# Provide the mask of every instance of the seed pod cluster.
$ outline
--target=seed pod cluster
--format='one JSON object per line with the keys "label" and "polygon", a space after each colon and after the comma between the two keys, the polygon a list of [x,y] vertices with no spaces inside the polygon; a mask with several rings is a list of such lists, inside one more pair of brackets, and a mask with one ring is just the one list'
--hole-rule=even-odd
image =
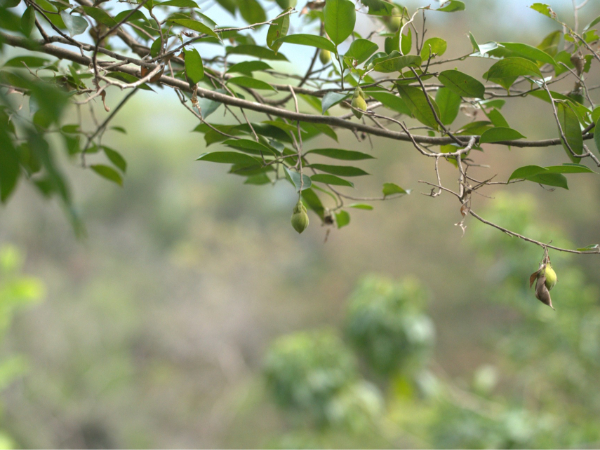
{"label": "seed pod cluster", "polygon": [[367,104],[362,89],[359,87],[357,87],[354,93],[351,105],[354,109],[353,108],[353,113],[359,120],[363,114],[356,109],[364,111],[368,110],[367,109]]}
{"label": "seed pod cluster", "polygon": [[309,225],[309,217],[306,208],[301,200],[298,201],[293,210],[293,213],[291,217],[291,223],[293,227],[298,233],[302,233]]}

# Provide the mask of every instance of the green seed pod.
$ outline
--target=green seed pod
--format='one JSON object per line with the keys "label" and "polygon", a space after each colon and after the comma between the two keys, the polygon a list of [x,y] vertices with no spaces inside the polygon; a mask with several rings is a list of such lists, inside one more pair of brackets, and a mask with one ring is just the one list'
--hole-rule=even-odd
{"label": "green seed pod", "polygon": [[298,233],[302,233],[309,225],[309,217],[306,208],[300,199],[296,205],[295,205],[291,219],[291,223],[293,227]]}
{"label": "green seed pod", "polygon": [[320,60],[323,65],[327,65],[331,60],[331,52],[327,50],[322,49],[320,52],[319,57]]}
{"label": "green seed pod", "polygon": [[354,97],[351,104],[353,108],[357,108],[353,109],[353,113],[356,117],[360,119],[361,118],[363,114],[359,112],[355,109],[363,110],[361,111],[366,111],[367,109],[367,104],[365,100],[362,96],[359,95]]}

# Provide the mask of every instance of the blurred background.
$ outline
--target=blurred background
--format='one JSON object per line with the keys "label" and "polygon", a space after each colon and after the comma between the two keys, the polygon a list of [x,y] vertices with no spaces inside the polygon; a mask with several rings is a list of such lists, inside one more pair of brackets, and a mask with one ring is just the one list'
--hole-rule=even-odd
{"label": "blurred background", "polygon": [[[434,181],[433,161],[419,156],[409,144],[373,139],[375,160],[368,163],[369,176],[357,183],[357,195],[378,196],[382,182],[393,182],[413,191],[411,195],[374,205],[374,211],[354,210],[349,227],[327,233],[313,214],[309,229],[299,236],[288,223],[297,197],[291,185],[248,186],[221,165],[193,161],[206,150],[202,135],[190,131],[198,124],[171,92],[140,92],[123,109],[113,124],[127,127],[127,134],[110,131],[103,143],[121,151],[129,163],[123,189],[81,169],[77,160],[63,160],[88,237],[78,240],[58,203],[45,201],[24,182],[0,213],[0,447],[148,448],[241,447],[460,447],[465,448],[600,447],[600,392],[600,317],[598,257],[549,253],[560,280],[552,293],[555,312],[536,300],[527,283],[543,256],[542,250],[467,219],[465,236],[461,238],[459,204],[446,195],[433,199],[419,180]],[[574,248],[600,242],[600,180],[596,174],[569,176],[570,190],[549,190],[528,182],[489,191],[473,198],[473,208],[487,219],[539,240]],[[552,21],[526,8],[530,3],[488,1],[467,2],[467,11],[450,15],[428,13],[428,35],[448,40],[448,59],[471,52],[468,30],[482,43],[492,40],[536,44],[556,27]],[[506,180],[515,168],[527,164],[553,165],[567,162],[563,148],[511,149],[492,146],[475,160],[493,166],[476,174]],[[550,108],[538,99],[520,99],[505,105],[503,115],[530,139],[557,135]],[[340,131],[340,148],[364,150],[369,144]],[[203,10],[218,23],[235,20],[210,1]],[[572,22],[572,2],[549,2],[564,20]],[[580,11],[580,24],[600,15],[599,4],[592,2]],[[455,168],[442,160],[441,178],[449,185],[455,178]],[[466,61],[473,73],[485,73],[489,61]],[[312,148],[334,146],[333,141],[325,136],[309,142]],[[119,103],[117,92],[108,98],[111,105]],[[410,9],[422,3],[405,2]]]}

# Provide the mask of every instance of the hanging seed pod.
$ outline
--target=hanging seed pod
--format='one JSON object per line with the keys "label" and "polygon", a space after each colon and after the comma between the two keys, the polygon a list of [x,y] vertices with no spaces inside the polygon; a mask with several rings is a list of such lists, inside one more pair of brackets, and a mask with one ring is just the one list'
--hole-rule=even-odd
{"label": "hanging seed pod", "polygon": [[545,284],[549,291],[553,289],[557,282],[557,275],[555,271],[553,269],[550,263],[548,261],[548,263],[543,270],[545,279]]}
{"label": "hanging seed pod", "polygon": [[319,56],[319,58],[321,62],[323,65],[327,65],[331,60],[331,52],[327,50],[321,50]]}
{"label": "hanging seed pod", "polygon": [[552,266],[548,254],[548,249],[544,247],[544,255],[538,271],[535,272],[529,277],[530,289],[534,282],[536,282],[535,295],[538,300],[554,309],[549,291],[557,284],[557,275]]}
{"label": "hanging seed pod", "polygon": [[367,104],[365,100],[363,91],[359,88],[356,88],[351,104],[353,108],[353,113],[359,120],[363,114],[356,110],[367,111]]}
{"label": "hanging seed pod", "polygon": [[309,217],[306,208],[300,199],[296,205],[295,205],[291,219],[291,223],[293,227],[298,233],[302,233],[309,225]]}
{"label": "hanging seed pod", "polygon": [[546,285],[546,278],[543,273],[542,274],[541,270],[537,280],[535,291],[535,295],[538,300],[554,309],[552,303],[550,294],[548,289]]}

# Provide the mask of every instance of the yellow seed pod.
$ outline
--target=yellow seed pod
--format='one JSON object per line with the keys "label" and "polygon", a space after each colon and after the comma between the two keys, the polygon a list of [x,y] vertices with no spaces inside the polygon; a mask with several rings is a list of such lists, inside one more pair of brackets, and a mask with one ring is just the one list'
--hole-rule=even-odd
{"label": "yellow seed pod", "polygon": [[319,57],[320,60],[323,65],[327,65],[331,60],[331,52],[327,50],[322,49],[320,52]]}
{"label": "yellow seed pod", "polygon": [[548,289],[548,290],[552,290],[552,288],[556,285],[557,281],[557,275],[550,264],[548,263],[543,270],[545,278],[545,284]]}

